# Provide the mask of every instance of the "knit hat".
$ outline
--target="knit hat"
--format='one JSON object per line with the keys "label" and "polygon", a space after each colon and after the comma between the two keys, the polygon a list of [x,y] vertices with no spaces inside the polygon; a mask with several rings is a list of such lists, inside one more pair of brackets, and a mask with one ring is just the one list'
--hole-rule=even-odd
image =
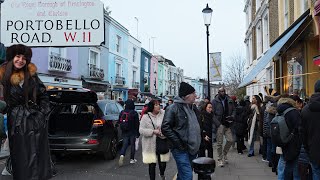
{"label": "knit hat", "polygon": [[179,97],[184,97],[188,95],[193,93],[194,91],[195,93],[195,90],[192,86],[187,83],[183,82],[180,83],[179,93]]}
{"label": "knit hat", "polygon": [[314,86],[315,92],[320,92],[320,80],[317,80],[317,81]]}
{"label": "knit hat", "polygon": [[244,99],[244,101],[250,101],[250,96],[245,96]]}
{"label": "knit hat", "polygon": [[6,61],[12,61],[15,56],[18,55],[24,55],[26,59],[26,64],[29,64],[31,60],[32,56],[32,51],[30,47],[20,44],[16,44],[11,46],[6,49]]}

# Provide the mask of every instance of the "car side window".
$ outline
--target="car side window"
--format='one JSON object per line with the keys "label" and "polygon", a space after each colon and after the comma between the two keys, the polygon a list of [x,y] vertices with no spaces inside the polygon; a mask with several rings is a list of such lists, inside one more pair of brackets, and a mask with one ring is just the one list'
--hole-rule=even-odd
{"label": "car side window", "polygon": [[115,103],[112,103],[111,105],[110,103],[111,109],[112,114],[117,114],[119,111]]}
{"label": "car side window", "polygon": [[117,106],[119,111],[116,113],[120,113],[123,109],[123,107],[118,103],[116,103],[116,107]]}

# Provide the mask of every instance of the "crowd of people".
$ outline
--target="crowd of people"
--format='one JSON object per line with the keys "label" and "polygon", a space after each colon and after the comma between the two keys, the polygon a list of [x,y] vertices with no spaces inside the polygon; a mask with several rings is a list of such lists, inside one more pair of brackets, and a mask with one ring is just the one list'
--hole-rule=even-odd
{"label": "crowd of people", "polygon": [[[320,179],[320,123],[319,119],[320,113],[320,79],[314,85],[314,93],[308,101],[304,101],[296,94],[290,95],[284,94],[280,95],[273,89],[265,88],[265,97],[260,93],[256,95],[237,100],[235,96],[228,96],[224,88],[220,88],[218,94],[211,100],[205,99],[196,105],[195,101],[197,97],[195,90],[192,86],[184,82],[180,83],[179,94],[162,109],[160,99],[152,99],[148,101],[140,117],[135,110],[134,101],[130,99],[123,103],[124,109],[119,116],[119,124],[122,131],[123,145],[120,152],[119,165],[122,167],[127,148],[131,145],[130,164],[136,163],[135,154],[137,148],[136,144],[141,138],[142,150],[142,162],[149,165],[149,175],[152,180],[156,178],[156,164],[158,163],[161,178],[165,179],[166,164],[170,159],[170,153],[175,160],[177,167],[177,180],[191,180],[193,176],[192,171],[192,160],[198,157],[207,156],[213,158],[213,143],[217,144],[217,162],[219,167],[224,167],[228,162],[228,152],[233,145],[241,156],[248,149],[248,158],[257,155],[255,145],[259,145],[259,153],[277,175],[279,180],[299,180]],[[48,136],[46,123],[50,109],[49,101],[45,87],[36,74],[37,67],[31,63],[32,52],[30,48],[23,45],[13,45],[7,49],[6,61],[0,68],[0,79],[4,89],[4,101],[0,101],[0,111],[6,110],[8,122],[8,135],[3,130],[2,123],[0,123],[0,138],[8,136],[13,174],[13,179],[37,179],[42,180],[49,179],[54,175],[48,142]],[[0,122],[3,117],[0,113]],[[226,142],[224,146],[224,138]]]}

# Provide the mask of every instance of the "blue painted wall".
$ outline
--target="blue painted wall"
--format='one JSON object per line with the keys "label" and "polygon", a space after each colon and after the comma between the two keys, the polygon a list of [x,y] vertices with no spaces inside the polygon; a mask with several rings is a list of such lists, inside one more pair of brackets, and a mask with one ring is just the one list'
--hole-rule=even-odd
{"label": "blue painted wall", "polygon": [[[152,54],[145,49],[143,48],[141,48],[141,64],[140,68],[141,66],[140,78],[141,82],[140,83],[140,90],[141,92],[145,92],[145,88],[144,85],[145,87],[144,78],[145,74],[149,74],[147,76],[149,88],[150,86],[150,63],[152,55]],[[148,60],[148,71],[145,71],[145,58],[149,59]]]}

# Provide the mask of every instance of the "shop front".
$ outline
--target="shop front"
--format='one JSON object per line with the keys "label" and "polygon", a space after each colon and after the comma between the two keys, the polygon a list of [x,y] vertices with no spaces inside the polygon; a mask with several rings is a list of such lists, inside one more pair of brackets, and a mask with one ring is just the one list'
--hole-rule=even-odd
{"label": "shop front", "polygon": [[77,79],[72,79],[67,77],[51,76],[43,74],[40,74],[38,75],[41,81],[43,82],[47,89],[51,89],[55,88],[60,89],[75,89],[82,88],[82,81]]}

